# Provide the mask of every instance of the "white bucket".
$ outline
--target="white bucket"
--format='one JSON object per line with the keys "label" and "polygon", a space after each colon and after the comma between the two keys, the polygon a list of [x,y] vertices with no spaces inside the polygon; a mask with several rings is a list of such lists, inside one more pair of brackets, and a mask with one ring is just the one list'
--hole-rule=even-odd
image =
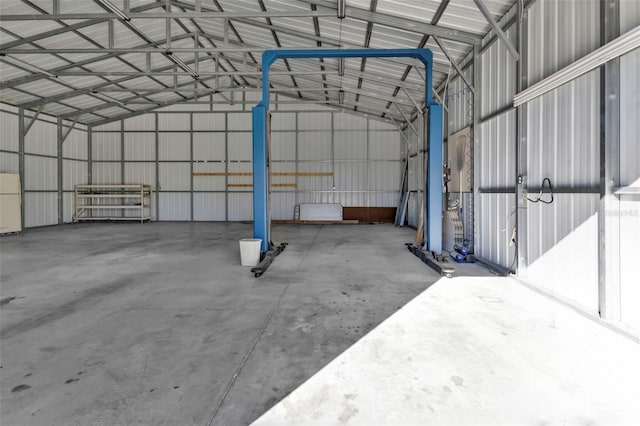
{"label": "white bucket", "polygon": [[239,240],[240,247],[241,257],[241,266],[249,266],[253,267],[258,265],[260,258],[260,253],[261,239],[247,238]]}

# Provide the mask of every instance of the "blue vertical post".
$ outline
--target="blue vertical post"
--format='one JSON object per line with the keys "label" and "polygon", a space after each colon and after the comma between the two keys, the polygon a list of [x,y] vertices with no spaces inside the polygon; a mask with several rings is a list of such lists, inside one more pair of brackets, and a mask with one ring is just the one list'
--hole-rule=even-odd
{"label": "blue vertical post", "polygon": [[427,200],[426,209],[427,217],[425,233],[428,250],[438,253],[442,253],[442,225],[443,185],[442,167],[443,163],[443,115],[442,106],[436,104],[432,96],[432,74],[433,56],[430,49],[296,49],[264,50],[262,57],[262,79],[263,97],[261,101],[253,110],[253,159],[254,181],[254,237],[262,239],[261,251],[266,252],[270,247],[269,187],[267,133],[267,113],[269,105],[269,68],[278,59],[336,58],[371,57],[381,58],[398,57],[418,58],[426,66],[425,103],[429,109],[428,117],[429,121],[428,144],[429,155],[427,179]]}
{"label": "blue vertical post", "polygon": [[426,209],[427,229],[426,235],[427,239],[427,250],[438,254],[442,253],[442,233],[443,221],[442,217],[443,207],[443,107],[437,104],[428,105],[428,153],[427,176],[427,188],[428,192]]}
{"label": "blue vertical post", "polygon": [[270,237],[269,232],[269,218],[267,213],[269,205],[268,170],[267,135],[267,109],[263,104],[259,104],[252,108],[253,144],[253,207],[254,229],[254,238],[258,238],[262,240],[261,245],[261,251],[266,252],[269,248]]}

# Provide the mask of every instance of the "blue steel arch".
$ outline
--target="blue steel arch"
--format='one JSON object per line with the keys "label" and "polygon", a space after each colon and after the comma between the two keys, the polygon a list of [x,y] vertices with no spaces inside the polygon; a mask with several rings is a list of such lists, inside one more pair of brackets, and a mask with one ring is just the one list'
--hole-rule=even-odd
{"label": "blue steel arch", "polygon": [[269,106],[269,74],[270,66],[279,59],[344,58],[362,57],[371,58],[409,57],[419,59],[425,66],[425,102],[428,108],[428,167],[427,174],[426,233],[427,249],[438,254],[442,252],[443,165],[443,115],[442,106],[436,103],[432,96],[432,73],[433,55],[430,49],[302,49],[298,50],[286,49],[265,50],[262,55],[262,72],[263,98],[252,110],[253,140],[253,189],[254,237],[262,240],[261,251],[266,252],[270,247],[269,172],[267,138],[267,113]]}

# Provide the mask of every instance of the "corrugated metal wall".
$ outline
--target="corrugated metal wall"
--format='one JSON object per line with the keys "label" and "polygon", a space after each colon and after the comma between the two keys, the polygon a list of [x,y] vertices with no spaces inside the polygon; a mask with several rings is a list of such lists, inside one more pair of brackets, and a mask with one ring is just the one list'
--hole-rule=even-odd
{"label": "corrugated metal wall", "polygon": [[[640,119],[640,49],[637,49],[620,58],[620,167],[620,186],[640,188]],[[640,238],[640,196],[620,195],[616,213],[620,222],[620,298],[621,302],[620,313],[622,322],[640,331],[640,288],[636,266],[640,253],[638,242]],[[620,16],[621,32],[625,32],[640,24],[640,2],[634,1],[625,1],[620,4]]]}
{"label": "corrugated metal wall", "polygon": [[[476,172],[478,193],[475,207],[476,239],[475,251],[478,256],[504,267],[510,267],[514,264],[515,254],[515,246],[509,243],[515,224],[515,211],[516,121],[516,115],[514,110],[509,109],[516,90],[516,64],[508,51],[504,42],[498,39],[482,52],[479,58],[481,81],[480,124],[475,140]],[[504,32],[512,44],[517,44],[516,26],[512,26]]]}
{"label": "corrugated metal wall", "polygon": [[[599,71],[595,70],[529,103],[526,108],[527,130],[526,134],[527,182],[528,191],[535,196],[544,178],[549,178],[557,192],[553,204],[527,203],[527,239],[528,265],[526,280],[593,313],[598,313],[598,244],[597,217],[599,194],[599,138],[600,126]],[[535,3],[528,13],[528,83],[533,84],[599,47],[600,2],[596,0],[573,2],[555,0]]]}
{"label": "corrugated metal wall", "polygon": [[[252,157],[251,113],[240,105],[237,111],[203,112],[166,108],[159,112],[128,119],[121,123],[94,128],[92,132],[93,150],[93,183],[146,183],[158,188],[155,217],[161,220],[222,220],[239,221],[252,219],[252,176],[225,175],[225,173],[252,173]],[[397,206],[401,168],[401,153],[400,134],[394,126],[367,118],[321,108],[302,106],[272,111],[272,172],[307,173],[332,173],[332,176],[274,176],[271,183],[285,185],[272,188],[272,219],[293,219],[295,203],[340,203],[346,206]],[[192,176],[192,173],[220,173],[220,176]]]}
{"label": "corrugated metal wall", "polygon": [[[88,172],[88,157],[87,130],[82,126],[76,126],[69,134],[63,145],[62,156],[62,194],[58,190],[58,175],[57,122],[54,118],[41,114],[25,136],[24,145],[24,189],[25,193],[23,203],[25,212],[24,227],[32,227],[59,224],[58,213],[59,196],[62,195],[62,218],[63,222],[71,222],[73,213],[73,190],[75,184],[86,183]],[[10,105],[0,104],[0,127],[2,131],[2,137],[0,141],[0,172],[19,173],[19,122],[18,109]],[[25,125],[30,122],[34,112],[25,111]],[[63,133],[67,132],[72,123],[63,121]]]}

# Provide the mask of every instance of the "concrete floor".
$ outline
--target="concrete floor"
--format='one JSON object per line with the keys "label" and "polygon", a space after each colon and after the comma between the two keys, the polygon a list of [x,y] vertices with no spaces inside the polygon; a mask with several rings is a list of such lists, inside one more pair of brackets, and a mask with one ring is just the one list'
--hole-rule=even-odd
{"label": "concrete floor", "polygon": [[506,277],[474,278],[441,279],[342,354],[255,422],[253,426],[316,425],[548,425],[640,425],[640,344],[602,326]]}
{"label": "concrete floor", "polygon": [[238,238],[251,236],[251,225],[236,223],[152,223],[144,224],[84,224],[36,229],[0,239],[1,322],[0,425],[240,425],[252,422],[369,331],[440,278],[402,246],[413,239],[414,230],[386,225],[274,226],[274,239],[291,243],[262,278],[255,279],[248,268],[239,266]]}

